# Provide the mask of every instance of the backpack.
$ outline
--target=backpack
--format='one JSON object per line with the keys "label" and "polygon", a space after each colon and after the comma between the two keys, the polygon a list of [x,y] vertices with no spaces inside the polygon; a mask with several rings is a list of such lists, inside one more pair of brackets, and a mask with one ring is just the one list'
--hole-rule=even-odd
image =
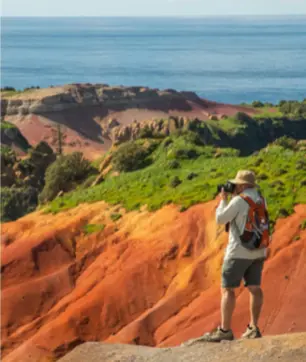
{"label": "backpack", "polygon": [[269,221],[269,217],[266,205],[265,199],[260,195],[260,199],[256,202],[251,198],[243,194],[238,195],[249,204],[249,208],[245,228],[243,233],[240,237],[243,246],[251,250],[257,249],[264,248],[268,247],[270,242]]}

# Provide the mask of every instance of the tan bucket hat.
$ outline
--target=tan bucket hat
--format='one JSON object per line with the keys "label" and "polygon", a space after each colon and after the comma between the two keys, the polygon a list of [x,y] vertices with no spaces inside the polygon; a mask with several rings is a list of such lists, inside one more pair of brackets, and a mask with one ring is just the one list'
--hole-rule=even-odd
{"label": "tan bucket hat", "polygon": [[229,180],[231,183],[236,184],[249,184],[255,187],[256,185],[257,187],[255,173],[251,171],[247,170],[239,170],[236,175],[235,179]]}

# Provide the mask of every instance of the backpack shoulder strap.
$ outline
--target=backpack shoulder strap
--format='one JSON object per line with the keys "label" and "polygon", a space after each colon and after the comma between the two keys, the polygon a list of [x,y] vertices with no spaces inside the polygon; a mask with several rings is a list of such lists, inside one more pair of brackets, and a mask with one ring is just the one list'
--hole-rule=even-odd
{"label": "backpack shoulder strap", "polygon": [[239,196],[248,203],[250,207],[255,208],[259,207],[258,206],[258,204],[256,204],[253,200],[253,199],[248,196],[247,196],[244,194],[240,194]]}

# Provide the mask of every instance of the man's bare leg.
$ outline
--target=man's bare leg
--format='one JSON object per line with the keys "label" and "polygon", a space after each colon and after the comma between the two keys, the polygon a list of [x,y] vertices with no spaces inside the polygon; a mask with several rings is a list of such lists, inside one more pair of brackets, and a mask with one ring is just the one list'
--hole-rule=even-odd
{"label": "man's bare leg", "polygon": [[250,294],[250,327],[256,327],[258,326],[258,322],[260,315],[262,307],[263,301],[263,294],[262,289],[258,286],[250,286],[248,287]]}
{"label": "man's bare leg", "polygon": [[232,316],[235,306],[235,302],[236,298],[235,297],[235,293],[234,289],[230,288],[225,288],[223,289],[222,289],[221,310],[221,328],[226,331],[231,329],[231,324]]}

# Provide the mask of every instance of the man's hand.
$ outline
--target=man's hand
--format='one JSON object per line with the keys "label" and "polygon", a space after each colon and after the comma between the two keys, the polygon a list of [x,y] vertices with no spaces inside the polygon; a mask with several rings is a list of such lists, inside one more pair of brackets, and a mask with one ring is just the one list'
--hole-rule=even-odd
{"label": "man's hand", "polygon": [[221,189],[220,198],[222,200],[227,201],[228,197],[228,195],[224,190],[224,188]]}

